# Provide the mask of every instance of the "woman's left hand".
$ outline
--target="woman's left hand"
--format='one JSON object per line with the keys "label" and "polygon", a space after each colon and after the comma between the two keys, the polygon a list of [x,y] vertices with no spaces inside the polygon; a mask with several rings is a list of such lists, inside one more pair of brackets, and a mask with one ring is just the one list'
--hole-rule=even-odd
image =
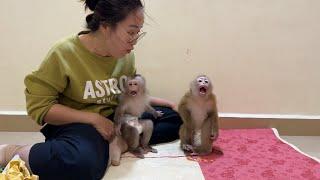
{"label": "woman's left hand", "polygon": [[178,112],[178,107],[175,103],[171,103],[170,105],[170,109],[171,107],[174,111]]}

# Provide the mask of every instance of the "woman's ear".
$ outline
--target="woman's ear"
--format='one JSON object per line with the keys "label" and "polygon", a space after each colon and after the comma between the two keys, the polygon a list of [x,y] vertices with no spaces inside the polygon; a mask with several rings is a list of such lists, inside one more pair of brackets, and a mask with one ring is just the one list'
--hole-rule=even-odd
{"label": "woman's ear", "polygon": [[109,28],[107,24],[103,23],[99,25],[101,26],[98,28],[102,31],[100,32],[106,33],[107,32]]}

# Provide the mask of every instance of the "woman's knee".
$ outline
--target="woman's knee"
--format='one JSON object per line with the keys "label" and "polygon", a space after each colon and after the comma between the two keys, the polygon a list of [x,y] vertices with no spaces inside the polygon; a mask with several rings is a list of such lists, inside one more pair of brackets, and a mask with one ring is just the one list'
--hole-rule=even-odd
{"label": "woman's knee", "polygon": [[62,162],[66,164],[70,163],[74,165],[73,167],[78,168],[79,172],[82,168],[86,169],[90,169],[92,167],[96,168],[97,165],[103,165],[108,162],[109,150],[109,143],[105,140],[102,137],[95,128],[89,125],[85,125],[81,124],[81,125],[77,126],[77,130],[82,133],[80,134],[71,135],[67,138],[61,138],[63,139],[58,138],[56,141],[58,147],[56,148],[59,151],[63,161]]}
{"label": "woman's knee", "polygon": [[175,111],[169,108],[168,109],[167,107],[166,112],[162,118],[162,120],[166,121],[166,122],[170,123],[174,126],[179,129],[179,128],[182,124],[182,120],[178,112]]}
{"label": "woman's knee", "polygon": [[[77,125],[64,129],[64,133],[57,137],[48,141],[34,145],[29,156],[29,160],[32,171],[45,179],[49,179],[55,177],[59,179],[99,179],[103,176],[107,166],[109,157],[109,143],[103,139],[93,127],[82,125]],[[43,164],[47,164],[44,168]]]}
{"label": "woman's knee", "polygon": [[90,148],[84,148],[80,149],[77,153],[73,155],[74,159],[71,162],[71,163],[66,160],[62,161],[63,165],[61,166],[69,166],[70,171],[77,177],[81,179],[101,179],[103,176],[107,167],[109,158],[109,147],[107,143],[106,142],[106,147],[102,149]]}

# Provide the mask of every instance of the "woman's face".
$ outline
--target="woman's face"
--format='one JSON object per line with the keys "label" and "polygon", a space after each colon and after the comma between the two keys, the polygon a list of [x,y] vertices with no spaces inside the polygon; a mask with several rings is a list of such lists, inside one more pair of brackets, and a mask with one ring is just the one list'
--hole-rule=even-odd
{"label": "woman's face", "polygon": [[108,30],[106,34],[109,48],[109,52],[112,56],[117,58],[122,57],[127,54],[131,52],[134,48],[134,46],[137,42],[138,39],[141,34],[141,28],[143,27],[144,21],[144,12],[142,8],[139,8],[139,9],[131,13],[122,21],[117,24],[115,28],[109,28],[109,32]]}

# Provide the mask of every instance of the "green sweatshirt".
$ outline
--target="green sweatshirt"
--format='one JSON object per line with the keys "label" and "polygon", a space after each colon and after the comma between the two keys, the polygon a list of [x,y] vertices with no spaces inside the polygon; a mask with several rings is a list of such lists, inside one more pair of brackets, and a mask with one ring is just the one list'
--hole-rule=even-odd
{"label": "green sweatshirt", "polygon": [[124,83],[128,76],[134,75],[135,71],[134,54],[131,53],[119,59],[108,57],[97,56],[86,49],[80,42],[78,34],[58,42],[49,52],[40,66],[38,70],[26,76],[25,81],[25,85],[26,105],[28,114],[40,125],[44,124],[43,119],[51,106],[58,103],[79,110],[99,113],[104,116],[112,114],[117,103],[117,97],[123,90]]}

